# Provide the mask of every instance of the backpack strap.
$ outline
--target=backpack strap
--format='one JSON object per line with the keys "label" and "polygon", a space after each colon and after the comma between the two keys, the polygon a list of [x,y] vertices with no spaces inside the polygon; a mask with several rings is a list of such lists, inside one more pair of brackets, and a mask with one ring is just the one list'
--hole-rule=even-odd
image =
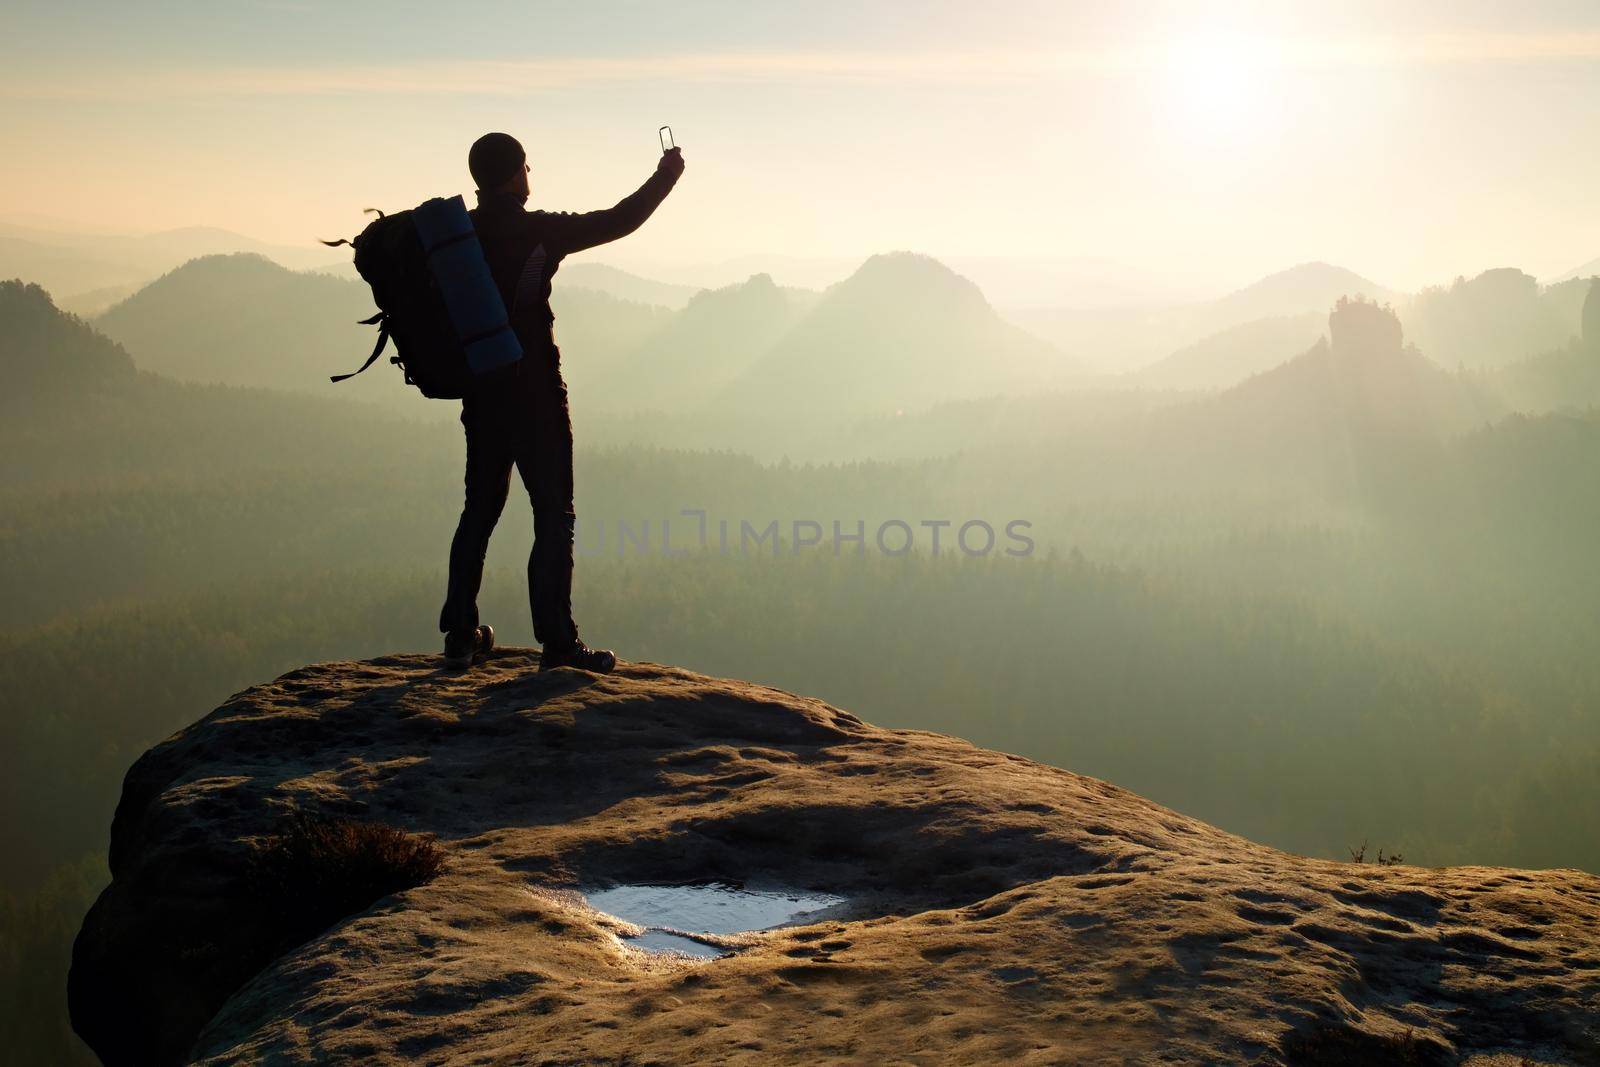
{"label": "backpack strap", "polygon": [[375,362],[386,346],[389,336],[389,329],[386,315],[381,312],[369,320],[364,320],[362,324],[370,324],[381,323],[377,343],[365,363],[355,371],[345,374],[331,377],[330,381],[334,383],[342,382],[359,374],[367,369]]}

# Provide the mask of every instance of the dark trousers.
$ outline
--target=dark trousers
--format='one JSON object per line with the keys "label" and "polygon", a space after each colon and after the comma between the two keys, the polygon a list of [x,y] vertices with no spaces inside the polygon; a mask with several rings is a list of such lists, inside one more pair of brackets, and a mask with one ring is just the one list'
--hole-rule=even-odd
{"label": "dark trousers", "polygon": [[441,632],[470,632],[479,625],[477,602],[489,539],[507,500],[513,466],[518,470],[534,511],[534,540],[527,571],[533,626],[537,640],[546,645],[564,645],[578,639],[570,608],[574,541],[573,442],[566,388],[560,374],[558,352],[547,358],[530,354],[507,373],[492,374],[464,401],[461,418],[466,434],[465,503],[450,550],[448,591],[439,622]]}

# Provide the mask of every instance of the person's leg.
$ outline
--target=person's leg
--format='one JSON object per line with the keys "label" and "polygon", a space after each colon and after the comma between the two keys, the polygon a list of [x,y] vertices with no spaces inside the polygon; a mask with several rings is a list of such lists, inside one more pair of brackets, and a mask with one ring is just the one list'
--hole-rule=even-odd
{"label": "person's leg", "polygon": [[525,433],[520,434],[517,464],[532,503],[534,514],[534,540],[527,570],[532,619],[536,638],[545,646],[563,647],[575,644],[579,636],[571,613],[571,594],[574,557],[575,519],[573,488],[573,441],[566,389],[556,365],[542,370],[529,383],[530,410]]}
{"label": "person's leg", "polygon": [[488,543],[508,496],[511,470],[515,455],[501,403],[467,401],[463,406],[462,420],[466,436],[465,502],[450,549],[447,597],[441,611],[439,627],[446,634],[474,633],[479,625],[477,601]]}

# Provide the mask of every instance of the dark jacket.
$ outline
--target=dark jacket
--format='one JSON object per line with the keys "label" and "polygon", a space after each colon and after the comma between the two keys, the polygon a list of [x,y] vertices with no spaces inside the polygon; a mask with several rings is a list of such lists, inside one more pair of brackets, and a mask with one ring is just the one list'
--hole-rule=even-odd
{"label": "dark jacket", "polygon": [[552,348],[554,315],[549,306],[552,278],[566,255],[619,239],[637,230],[671,191],[677,179],[672,173],[658,169],[641,187],[611,208],[583,213],[528,211],[514,194],[478,192],[478,206],[470,213],[488,264],[525,351],[533,352]]}

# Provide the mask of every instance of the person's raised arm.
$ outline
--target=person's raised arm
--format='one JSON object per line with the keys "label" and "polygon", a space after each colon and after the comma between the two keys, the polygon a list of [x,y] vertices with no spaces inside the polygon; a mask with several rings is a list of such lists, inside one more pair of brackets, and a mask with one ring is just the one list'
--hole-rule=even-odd
{"label": "person's raised arm", "polygon": [[675,147],[664,152],[654,174],[637,190],[610,208],[589,212],[559,216],[564,223],[560,239],[563,253],[575,252],[619,239],[637,230],[652,214],[669,193],[682,173],[684,166],[680,148]]}

